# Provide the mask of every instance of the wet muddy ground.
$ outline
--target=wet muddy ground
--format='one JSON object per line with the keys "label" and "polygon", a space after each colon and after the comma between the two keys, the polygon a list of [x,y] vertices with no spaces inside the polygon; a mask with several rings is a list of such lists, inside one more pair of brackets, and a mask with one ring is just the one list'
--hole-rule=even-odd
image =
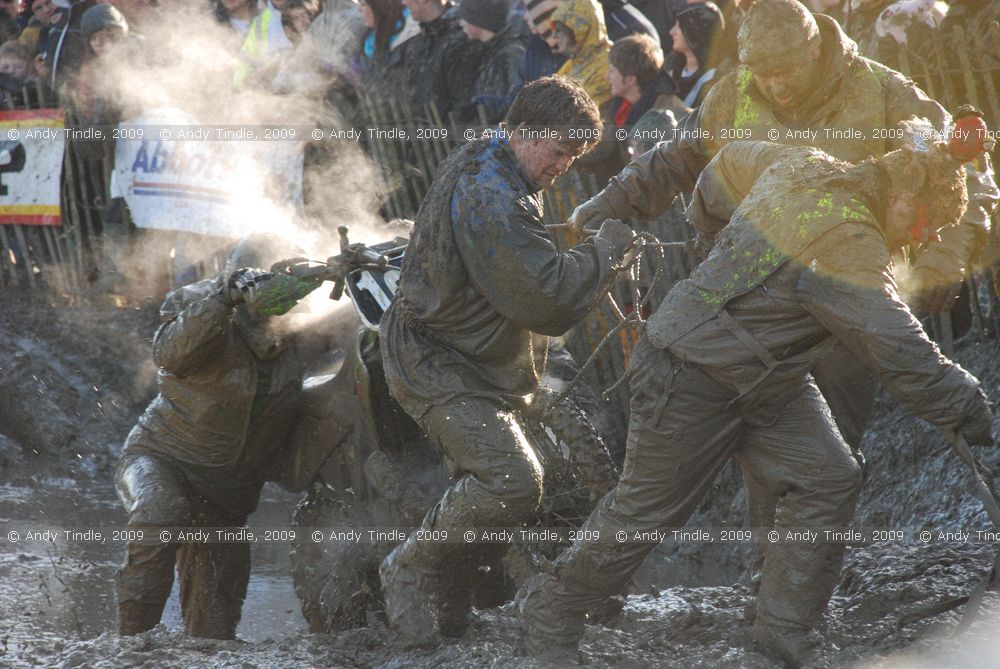
{"label": "wet muddy ground", "polygon": [[[113,632],[113,573],[123,555],[124,545],[8,540],[10,530],[122,525],[124,517],[110,486],[111,469],[123,438],[153,393],[149,340],[156,323],[155,305],[112,300],[88,305],[31,302],[0,296],[0,667],[190,668],[319,667],[550,667],[517,655],[517,626],[510,606],[478,613],[471,631],[457,643],[422,652],[401,652],[388,644],[381,624],[332,635],[308,635],[294,598],[284,545],[259,547],[237,642],[193,640],[182,635],[175,596],[160,627],[135,638],[118,638]],[[987,593],[981,615],[962,634],[955,634],[960,608],[897,629],[896,623],[907,610],[969,592],[990,567],[996,546],[989,543],[911,539],[919,531],[973,532],[989,527],[962,468],[933,429],[907,416],[886,397],[867,440],[868,476],[856,520],[856,526],[907,530],[907,540],[850,548],[840,585],[822,625],[822,665],[837,667],[1000,667],[1000,597]],[[656,550],[637,578],[637,591],[618,620],[588,628],[579,660],[593,667],[771,667],[775,665],[747,647],[749,625],[743,620],[747,594],[742,582],[750,545],[665,544]],[[742,526],[742,499],[735,470],[728,470],[690,524],[694,527]],[[1000,397],[1000,347],[995,343],[962,345],[957,359],[982,378],[992,397]],[[271,490],[252,522],[262,527],[284,526],[294,505],[294,496]],[[996,472],[999,457],[994,451],[983,457]]]}

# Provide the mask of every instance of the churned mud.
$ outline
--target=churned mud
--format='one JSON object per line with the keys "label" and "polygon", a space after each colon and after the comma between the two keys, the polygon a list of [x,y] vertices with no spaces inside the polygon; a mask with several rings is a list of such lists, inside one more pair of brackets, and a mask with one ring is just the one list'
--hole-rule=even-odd
{"label": "churned mud", "polygon": [[[552,667],[517,655],[518,627],[511,605],[479,613],[463,640],[426,651],[400,651],[392,646],[381,623],[332,635],[310,635],[296,607],[284,544],[264,547],[254,553],[254,569],[238,641],[220,642],[183,636],[175,597],[171,600],[161,625],[146,634],[124,639],[114,634],[113,574],[124,553],[123,543],[11,542],[8,531],[122,525],[125,518],[111,487],[113,465],[123,439],[155,390],[149,343],[157,322],[156,305],[111,297],[95,303],[67,305],[56,300],[26,299],[6,290],[0,304],[0,667],[184,668],[327,667]],[[969,593],[991,568],[997,546],[975,540],[975,531],[991,529],[964,468],[934,429],[908,416],[885,396],[867,440],[868,474],[855,525],[906,531],[906,540],[849,547],[842,579],[822,625],[821,666],[898,668],[925,667],[1000,667],[1000,596],[987,592],[981,612],[965,630],[957,631],[962,607],[902,626],[897,622],[911,610]],[[776,665],[750,648],[745,569],[752,551],[750,544],[667,544],[657,549],[636,577],[635,592],[619,617],[605,625],[589,625],[578,659],[592,667],[725,667],[770,668]],[[739,479],[735,468],[728,468],[691,523],[692,527],[739,527],[744,523]],[[956,359],[981,378],[992,397],[1000,397],[1000,347],[996,342],[962,344]],[[252,524],[273,527],[286,525],[296,498],[270,487]],[[914,537],[921,530],[970,534],[970,540],[917,541]],[[978,454],[996,472],[1000,452]]]}

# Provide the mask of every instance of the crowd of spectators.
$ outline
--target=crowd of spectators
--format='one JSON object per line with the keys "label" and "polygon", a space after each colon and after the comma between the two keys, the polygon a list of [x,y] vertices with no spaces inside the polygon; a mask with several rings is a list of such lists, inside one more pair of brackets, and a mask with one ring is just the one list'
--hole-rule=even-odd
{"label": "crowd of spectators", "polygon": [[[418,121],[489,125],[501,120],[518,90],[530,81],[555,72],[579,80],[601,108],[607,128],[643,129],[619,146],[605,145],[587,162],[598,176],[613,173],[634,153],[648,148],[655,129],[670,131],[680,117],[703,100],[714,81],[736,64],[735,35],[750,0],[454,0],[361,0],[201,0],[206,20],[213,19],[231,37],[222,44],[233,56],[232,87],[289,94],[321,92],[332,104],[361,96],[377,101],[392,98]],[[60,100],[87,121],[109,123],[121,112],[102,80],[106,61],[142,44],[143,25],[151,25],[173,5],[155,0],[0,0],[0,89],[6,108],[22,106],[24,85],[33,82],[59,94]],[[918,53],[931,47],[928,32],[954,25],[979,28],[1000,17],[998,0],[807,0],[812,10],[837,18],[865,54],[896,66],[899,49]]]}
{"label": "crowd of spectators", "polygon": [[[311,49],[335,83],[356,87],[369,95],[397,97],[418,109],[433,101],[442,120],[455,111],[458,120],[481,120],[474,106],[483,106],[488,123],[499,120],[516,91],[528,81],[556,72],[579,79],[598,104],[621,106],[611,91],[615,68],[608,68],[612,43],[639,33],[650,37],[663,53],[657,85],[666,88],[689,108],[697,105],[714,80],[736,61],[730,45],[748,0],[601,0],[458,0],[341,0],[212,0],[205,9],[232,31],[239,62],[233,77],[235,86],[272,84],[281,61],[298,48]],[[56,89],[97,55],[90,46],[84,14],[102,11],[96,0],[0,0],[0,71],[3,89],[15,94],[25,83],[36,79]],[[891,59],[897,47],[921,48],[927,45],[926,32],[947,26],[950,14],[967,21],[972,13],[989,12],[976,0],[808,0],[812,9],[838,19],[866,55]],[[128,35],[131,21],[168,7],[151,0],[120,0],[109,3],[123,14],[112,30]]]}

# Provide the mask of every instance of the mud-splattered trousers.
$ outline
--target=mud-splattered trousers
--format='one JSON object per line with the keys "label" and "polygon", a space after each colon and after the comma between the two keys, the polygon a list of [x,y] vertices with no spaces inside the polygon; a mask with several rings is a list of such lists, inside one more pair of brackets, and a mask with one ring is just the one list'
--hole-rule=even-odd
{"label": "mud-splattered trousers", "polygon": [[173,584],[175,559],[178,565],[182,614],[187,632],[198,637],[234,638],[250,573],[250,554],[248,544],[225,542],[158,541],[160,528],[241,527],[255,508],[264,482],[279,467],[283,446],[297,414],[303,372],[311,356],[320,349],[320,337],[272,334],[266,324],[253,324],[243,308],[230,305],[219,296],[220,280],[205,280],[172,292],[161,307],[162,323],[153,340],[153,358],[160,367],[157,378],[159,392],[128,436],[116,473],[116,488],[129,516],[129,527],[144,530],[146,541],[130,542],[117,582],[120,634],[136,634],[157,625]]}
{"label": "mud-splattered trousers", "polygon": [[[937,127],[944,127],[945,110],[901,74],[859,55],[856,46],[833,19],[820,15],[816,18],[822,41],[816,87],[796,111],[777,110],[757,89],[750,71],[741,66],[716,83],[701,106],[681,121],[675,138],[638,157],[584,206],[597,222],[606,217],[628,219],[655,217],[667,210],[677,193],[689,192],[706,164],[726,145],[735,139],[774,140],[785,144],[816,147],[841,160],[856,162],[897,149],[891,129],[910,116],[924,117]],[[854,450],[859,450],[879,388],[876,372],[860,353],[838,344],[814,367],[814,377],[829,404],[841,433]],[[971,259],[985,247],[990,215],[999,194],[988,164],[967,165],[970,204],[962,223],[942,232],[943,243],[932,245],[913,266],[957,283]],[[753,527],[768,527],[773,516],[775,499],[746,471],[748,522]],[[735,203],[749,190],[757,174],[751,169],[735,168],[724,176],[736,194]],[[710,245],[718,231],[729,222],[728,216],[721,216],[713,223],[691,221]]]}
{"label": "mud-splattered trousers", "polygon": [[172,587],[176,561],[181,608],[185,631],[193,636],[212,638],[234,638],[249,580],[251,565],[249,544],[221,541],[213,534],[207,543],[174,540],[162,544],[158,533],[164,528],[237,528],[244,525],[257,503],[264,481],[233,482],[231,473],[183,464],[157,454],[136,452],[125,455],[119,463],[116,474],[116,488],[129,515],[128,528],[143,530],[148,541],[129,543],[125,564],[118,574],[116,592],[119,609],[119,633],[134,634],[150,629],[158,623]]}
{"label": "mud-splattered trousers", "polygon": [[[558,251],[543,224],[537,188],[527,183],[508,144],[480,140],[457,150],[444,162],[418,214],[395,300],[379,327],[386,378],[393,397],[429,433],[451,465],[457,480],[423,521],[425,529],[454,531],[482,527],[514,527],[529,520],[540,502],[542,473],[540,462],[516,413],[536,390],[541,369],[536,369],[532,333],[557,336],[576,324],[604,294],[614,276],[613,265],[624,251],[597,236],[565,252]],[[422,571],[455,574],[453,558],[466,563],[476,550],[463,544],[409,540],[386,561],[418,566]]]}
{"label": "mud-splattered trousers", "polygon": [[[644,336],[637,346],[630,365],[632,394],[627,453],[619,486],[602,501],[583,529],[593,531],[600,541],[576,543],[559,561],[555,579],[545,584],[545,602],[525,609],[525,624],[556,638],[574,639],[582,633],[584,612],[621,590],[657,541],[648,539],[657,531],[683,527],[731,456],[738,453],[742,467],[756,476],[781,499],[775,519],[776,527],[817,530],[850,525],[860,485],[860,469],[836,429],[826,403],[811,379],[805,378],[762,405],[746,406],[735,388],[712,377],[711,370],[679,360],[667,351],[655,349]],[[819,618],[838,578],[844,545],[783,542],[772,545],[767,556],[758,607],[760,623],[780,627],[810,627]]]}
{"label": "mud-splattered trousers", "polygon": [[[621,587],[653,545],[614,539],[617,534],[683,526],[731,454],[776,499],[775,528],[825,530],[850,524],[861,473],[809,371],[837,340],[871,362],[890,392],[911,412],[944,429],[957,429],[969,415],[990,415],[976,379],[943,357],[899,299],[889,270],[890,256],[875,212],[885,207],[874,163],[850,168],[815,149],[738,141],[723,148],[701,175],[699,185],[740,165],[762,165],[750,194],[739,205],[708,258],[687,279],[678,283],[651,317],[631,363],[632,411],[624,470],[618,487],[603,500],[584,528],[599,531],[601,541],[576,543],[557,563],[554,575],[523,603],[528,640],[576,642],[587,607]],[[761,627],[805,631],[818,620],[839,574],[843,546],[831,543],[801,544],[778,542],[766,548],[756,624]],[[823,188],[824,179],[833,173],[840,181]],[[711,210],[711,198],[702,201]]]}

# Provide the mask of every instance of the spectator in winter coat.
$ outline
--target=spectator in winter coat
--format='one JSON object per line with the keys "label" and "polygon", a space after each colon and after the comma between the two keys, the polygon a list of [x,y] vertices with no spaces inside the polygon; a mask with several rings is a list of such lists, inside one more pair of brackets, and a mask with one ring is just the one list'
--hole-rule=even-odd
{"label": "spectator in winter coat", "polygon": [[[116,87],[118,80],[116,75],[117,67],[124,62],[135,61],[128,52],[130,29],[122,13],[110,4],[98,4],[86,11],[82,16],[81,31],[86,44],[84,58],[68,100],[77,122],[86,126],[116,126],[122,115],[120,90]],[[114,143],[110,139],[106,142],[90,141],[78,144],[76,148],[80,155],[99,164],[105,152],[113,149]]]}
{"label": "spectator in winter coat", "polygon": [[354,85],[376,95],[398,96],[407,83],[404,58],[405,43],[420,33],[419,24],[411,18],[409,10],[405,8],[400,0],[362,0],[358,6],[366,31],[361,37],[359,50],[353,59],[352,76]]}
{"label": "spectator in winter coat", "polygon": [[267,6],[252,22],[240,51],[241,61],[234,73],[234,83],[238,86],[242,86],[246,78],[253,70],[273,65],[279,52],[291,49],[293,45],[284,29],[280,13],[288,0],[268,0]]}
{"label": "spectator in winter coat", "polygon": [[479,74],[472,87],[471,101],[462,114],[464,120],[474,122],[479,120],[475,107],[482,106],[485,112],[485,120],[489,125],[499,122],[506,113],[508,107],[494,103],[512,89],[519,80],[518,68],[527,50],[526,41],[513,26],[507,24],[508,4],[505,0],[463,0],[458,12],[460,26],[470,40],[481,42],[486,48]]}
{"label": "spectator in winter coat", "polygon": [[673,44],[673,50],[667,64],[667,68],[677,85],[677,95],[687,107],[692,108],[699,105],[716,79],[718,71],[715,65],[715,55],[714,50],[724,28],[724,19],[718,8],[711,2],[693,4],[677,13],[677,21],[670,31]]}
{"label": "spectator in winter coat", "polygon": [[322,8],[320,0],[287,0],[281,12],[281,25],[290,42],[294,45],[299,44],[313,22],[319,14]]}
{"label": "spectator in winter coat", "polygon": [[6,107],[18,107],[24,104],[22,88],[30,81],[34,79],[34,56],[29,47],[15,40],[10,40],[0,45],[0,91],[8,96]]}
{"label": "spectator in winter coat", "polygon": [[0,42],[4,42],[17,39],[22,27],[18,24],[18,15],[20,11],[20,0],[0,0]]}
{"label": "spectator in winter coat", "polygon": [[442,121],[447,122],[451,111],[458,109],[469,100],[470,92],[478,75],[484,49],[480,43],[467,40],[459,25],[454,6],[441,0],[403,0],[403,5],[410,10],[412,18],[420,24],[420,33],[406,44],[405,55],[409,101],[415,116],[430,121],[435,119],[425,114],[426,107],[433,103]]}
{"label": "spectator in winter coat", "polygon": [[567,60],[556,73],[578,81],[599,106],[611,99],[610,87],[607,79],[608,57],[611,45],[607,35],[602,10],[595,0],[568,0],[555,10],[552,17],[556,53],[568,56]]}
{"label": "spectator in winter coat", "polygon": [[83,61],[86,47],[80,27],[83,14],[96,4],[96,0],[52,0],[61,9],[59,22],[49,31],[41,66],[36,59],[36,68],[40,73],[44,73],[45,83],[52,90],[60,93],[72,87],[76,75]]}
{"label": "spectator in winter coat", "polygon": [[52,0],[33,0],[31,5],[32,14],[27,24],[22,30],[17,39],[31,49],[33,56],[39,52],[39,45],[44,34],[46,37],[51,26],[59,21],[58,9]]}
{"label": "spectator in winter coat", "polygon": [[[601,108],[605,129],[597,147],[578,161],[578,168],[585,172],[594,174],[601,184],[619,172],[631,160],[630,146],[634,139],[632,130],[641,120],[645,138],[658,137],[662,140],[670,138],[668,134],[676,125],[675,115],[680,116],[690,110],[675,96],[676,84],[662,69],[664,58],[659,44],[650,36],[641,34],[622,38],[612,46],[609,56],[608,80],[613,98]],[[663,136],[653,132],[659,127]]]}

